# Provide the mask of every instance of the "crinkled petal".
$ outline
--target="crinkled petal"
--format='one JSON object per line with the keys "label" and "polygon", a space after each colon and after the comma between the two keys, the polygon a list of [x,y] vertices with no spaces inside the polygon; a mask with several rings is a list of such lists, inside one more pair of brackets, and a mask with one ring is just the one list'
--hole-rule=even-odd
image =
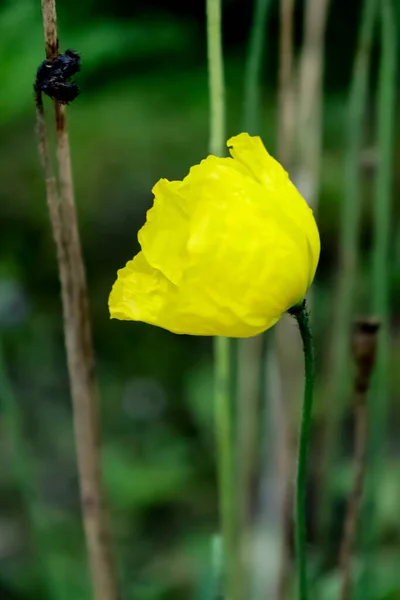
{"label": "crinkled petal", "polygon": [[279,203],[286,215],[301,228],[308,239],[310,247],[309,286],[314,278],[319,259],[320,251],[320,242],[319,233],[311,209],[293,184],[284,168],[267,151],[261,139],[257,136],[250,136],[245,132],[229,139],[227,143],[231,155],[241,166],[246,168],[250,175],[264,186],[268,192],[265,197],[266,201]]}
{"label": "crinkled petal", "polygon": [[264,315],[260,321],[261,325],[253,326],[246,322],[241,322],[229,306],[220,306],[214,299],[201,295],[197,298],[198,286],[186,285],[179,288],[167,280],[160,271],[151,267],[147,262],[141,251],[133,260],[128,262],[126,266],[118,271],[118,277],[112,289],[109,299],[110,318],[139,321],[158,326],[177,334],[185,334],[203,336],[224,335],[234,337],[248,337],[264,331],[275,324],[279,317],[268,317]]}
{"label": "crinkled petal", "polygon": [[175,286],[159,271],[150,266],[142,252],[139,252],[124,268],[119,270],[109,298],[109,309],[111,318],[116,318],[122,320],[130,320],[143,321],[152,324],[158,324],[159,316],[168,294]]}
{"label": "crinkled petal", "polygon": [[162,327],[176,333],[196,335],[222,335],[232,337],[246,337],[258,334],[272,326],[292,306],[302,300],[313,278],[319,254],[319,236],[312,213],[280,165],[269,156],[260,139],[243,134],[229,140],[233,158],[209,157],[193,167],[182,182],[159,181],[154,188],[154,207],[148,212],[146,224],[138,234],[142,251],[120,271],[111,293],[109,302],[111,317],[138,320]]}
{"label": "crinkled petal", "polygon": [[147,213],[146,223],[139,232],[138,239],[144,254],[149,264],[163,273],[165,277],[175,284],[179,283],[185,262],[189,223],[187,200],[178,192],[183,182],[177,181],[170,181],[162,179],[153,187],[154,199],[153,207]]}
{"label": "crinkled petal", "polygon": [[246,176],[246,170],[231,158],[219,158],[210,156],[201,163],[199,182],[197,170],[200,165],[193,167],[183,181],[170,181],[161,178],[153,188],[154,200],[153,206],[147,213],[145,224],[138,233],[138,239],[146,259],[151,266],[159,270],[174,284],[179,284],[186,262],[186,246],[188,238],[189,221],[195,210],[201,194],[186,194],[187,185],[200,189],[202,183],[201,179],[203,171],[212,172],[221,166],[224,174],[229,173],[229,168],[236,172],[241,172]]}
{"label": "crinkled petal", "polygon": [[219,305],[229,307],[237,316],[239,320],[256,320],[251,325],[257,327],[263,316],[279,316],[294,304],[303,298],[309,286],[308,278],[309,252],[307,240],[302,231],[288,220],[278,204],[263,201],[265,194],[264,187],[233,169],[221,164],[210,165],[205,161],[196,167],[198,181],[197,185],[182,187],[182,193],[189,197],[194,193],[200,198],[196,205],[196,211],[191,220],[188,247],[188,264],[184,276],[184,281],[203,289],[203,294]]}
{"label": "crinkled petal", "polygon": [[226,142],[230,153],[234,160],[241,164],[255,180],[274,191],[281,186],[286,184],[288,179],[288,175],[279,162],[274,159],[268,152],[259,136],[251,136],[247,133],[243,133],[232,137]]}

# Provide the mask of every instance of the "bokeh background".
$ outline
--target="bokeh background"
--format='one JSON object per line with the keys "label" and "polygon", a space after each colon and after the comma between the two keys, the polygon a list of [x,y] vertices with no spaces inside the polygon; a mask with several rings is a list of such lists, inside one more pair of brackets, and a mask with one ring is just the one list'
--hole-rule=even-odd
{"label": "bokeh background", "polygon": [[[73,48],[82,53],[81,94],[68,110],[72,158],[81,236],[87,272],[101,401],[104,480],[110,510],[112,538],[124,600],[209,599],[212,579],[212,540],[218,529],[212,387],[212,340],[181,337],[147,325],[109,321],[107,298],[117,270],[138,251],[137,233],[152,202],[151,188],[160,177],[179,179],[208,152],[208,103],[205,12],[204,1],[152,0],[144,2],[59,0],[58,7],[60,49]],[[35,111],[32,86],[37,68],[45,56],[39,0],[0,0],[0,600],[85,600],[90,594],[79,503],[70,400],[65,357],[58,275],[35,136]],[[327,400],[334,314],[341,239],[341,220],[348,141],[349,89],[364,2],[337,0],[329,5],[322,54],[324,62],[320,164],[317,218],[322,238],[322,256],[313,294],[313,315],[318,361],[318,392],[314,423],[309,493],[310,551],[316,598],[338,598],[338,552],[345,505],[351,483],[353,420],[348,394]],[[400,333],[399,120],[393,122],[395,146],[392,193],[389,283],[391,312],[389,393],[379,473],[372,495],[374,530],[374,587],[362,600],[400,599],[400,464],[399,447]],[[363,195],[359,266],[354,281],[357,312],[369,312],[374,221],[374,180],[376,169],[376,108],[380,49],[378,24],[371,55],[371,73],[360,161]],[[254,6],[245,0],[225,0],[223,25],[227,94],[227,135],[243,131],[247,56]],[[255,128],[273,154],[277,150],[278,112],[279,2],[271,1],[267,16],[261,73],[260,114]],[[318,461],[327,423],[339,405],[340,419],[335,439],[336,453],[327,475],[329,493],[321,494]],[[251,519],[259,535],[269,535],[269,519],[258,521],[260,469],[252,471]],[[295,66],[300,56],[303,37],[303,2],[295,3]],[[264,546],[257,562],[261,569],[275,562],[278,546]],[[319,534],[318,514],[326,508],[332,521],[325,535]],[[296,422],[298,406],[291,404],[289,422]],[[363,570],[362,552],[354,568]],[[284,381],[293,379],[291,373],[283,372]],[[400,10],[395,24],[400,29]]]}

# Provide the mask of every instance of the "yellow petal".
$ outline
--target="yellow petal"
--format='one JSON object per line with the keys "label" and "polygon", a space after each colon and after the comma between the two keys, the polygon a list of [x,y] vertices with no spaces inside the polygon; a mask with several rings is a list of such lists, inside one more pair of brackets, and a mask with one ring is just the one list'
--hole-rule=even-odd
{"label": "yellow petal", "polygon": [[261,139],[257,136],[250,136],[245,132],[229,139],[227,145],[232,156],[241,166],[245,167],[250,175],[265,187],[268,193],[264,198],[270,202],[277,202],[290,219],[298,225],[307,237],[310,245],[310,253],[311,259],[309,271],[309,286],[313,280],[319,260],[320,250],[320,240],[318,230],[311,209],[290,180],[286,171],[267,151]]}
{"label": "yellow petal", "polygon": [[279,162],[274,159],[267,151],[260,137],[258,136],[251,136],[247,133],[243,133],[232,137],[226,142],[230,153],[234,160],[243,165],[254,179],[274,191],[280,186],[286,184],[288,179],[288,175]]}
{"label": "yellow petal", "polygon": [[162,178],[153,188],[154,198],[154,205],[147,213],[146,223],[139,232],[138,239],[146,259],[151,266],[159,270],[172,282],[177,284],[181,277],[186,255],[186,247],[189,223],[188,216],[188,208],[186,204],[186,200],[179,192],[182,182],[174,181],[170,182]]}
{"label": "yellow petal", "polygon": [[279,316],[304,296],[308,286],[309,254],[307,240],[301,230],[291,225],[276,203],[264,202],[265,190],[261,185],[227,165],[203,161],[197,168],[197,178],[202,183],[191,186],[189,180],[182,192],[189,197],[194,194],[200,197],[190,223],[190,234],[188,242],[188,266],[185,272],[184,281],[193,283],[197,278],[199,288],[217,304],[229,307],[240,320],[244,319],[252,326],[259,326],[258,318],[263,315]]}
{"label": "yellow petal", "polygon": [[223,335],[233,337],[245,337],[257,334],[269,328],[292,306],[302,300],[313,278],[319,255],[319,235],[312,213],[281,167],[266,151],[260,139],[242,134],[230,140],[232,158],[209,157],[193,167],[182,182],[159,181],[154,188],[154,205],[147,215],[147,222],[138,235],[142,251],[120,271],[109,300],[110,312],[113,318],[139,320],[176,332],[195,335]]}
{"label": "yellow petal", "polygon": [[130,320],[143,321],[152,324],[157,324],[160,311],[164,303],[165,296],[173,285],[163,276],[161,272],[151,267],[146,260],[142,252],[139,252],[124,268],[119,270],[117,280],[114,284],[109,299],[109,308],[111,318],[115,318],[123,320]]}

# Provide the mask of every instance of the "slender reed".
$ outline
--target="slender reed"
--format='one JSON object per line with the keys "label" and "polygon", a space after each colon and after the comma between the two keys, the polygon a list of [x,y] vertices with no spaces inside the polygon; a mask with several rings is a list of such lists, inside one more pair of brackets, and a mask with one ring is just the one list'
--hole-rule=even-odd
{"label": "slender reed", "polygon": [[280,38],[279,61],[279,98],[278,121],[277,155],[280,162],[289,170],[292,162],[295,130],[295,94],[293,61],[293,33],[295,0],[280,0]]}
{"label": "slender reed", "polygon": [[211,591],[210,596],[211,600],[221,600],[224,596],[224,588],[222,579],[221,574],[223,570],[222,566],[223,564],[222,540],[220,534],[215,534],[212,538],[212,578]]}
{"label": "slender reed", "polygon": [[[294,57],[294,42],[293,37],[295,0],[280,0],[280,33],[279,56],[279,90],[277,151],[278,159],[286,169],[291,170],[294,154],[296,127],[295,129],[296,115]],[[292,458],[294,454],[292,446],[292,431],[290,413],[291,402],[286,398],[278,398],[277,400],[281,406],[283,422],[283,430],[279,442],[279,452],[281,465],[280,474],[282,485],[280,501],[282,505],[281,517],[282,523],[280,524],[281,532],[280,561],[277,588],[277,600],[283,600],[287,598],[291,580],[291,557],[290,536],[292,528],[292,483],[293,475]],[[279,353],[281,347],[279,343],[286,345],[286,339],[294,334],[287,321],[279,324],[276,333],[277,342],[276,349]]]}
{"label": "slender reed", "polygon": [[[304,34],[298,70],[296,87],[293,69],[293,16],[294,4],[287,0],[281,3],[280,113],[278,146],[281,153],[279,157],[286,168],[291,170],[294,182],[313,210],[317,207],[319,191],[322,129],[322,117],[324,49],[325,29],[329,4],[329,0],[307,0],[304,9]],[[276,345],[280,369],[283,375],[283,400],[286,404],[288,427],[286,444],[287,464],[286,468],[283,504],[284,508],[284,526],[279,592],[279,598],[285,598],[290,584],[290,534],[292,526],[292,496],[291,492],[292,466],[295,457],[293,412],[301,388],[302,374],[297,343],[296,334],[289,319],[284,317],[276,326]]]}
{"label": "slender reed", "polygon": [[271,4],[271,0],[255,0],[254,8],[253,21],[251,29],[249,47],[245,75],[244,103],[243,120],[244,130],[253,135],[259,134],[260,112],[260,78],[261,74],[263,53],[265,44],[265,38],[267,18],[269,10]]}
{"label": "slender reed", "polygon": [[[117,600],[117,584],[111,557],[101,480],[99,419],[97,389],[94,371],[94,361],[85,274],[80,245],[74,197],[68,133],[64,106],[54,100],[59,178],[59,188],[58,192],[49,154],[42,99],[38,93],[37,98],[37,124],[39,149],[43,164],[50,218],[57,251],[58,266],[61,285],[67,358],[73,405],[74,426],[82,509],[94,596],[98,600]],[[58,44],[55,0],[42,0],[42,9],[47,60],[54,60],[58,55]]]}
{"label": "slender reed", "polygon": [[322,128],[323,82],[324,52],[324,45],[326,25],[329,6],[329,0],[307,0],[305,5],[304,24],[304,39],[300,59],[298,93],[297,101],[298,105],[297,128],[297,154],[296,158],[297,170],[296,180],[300,190],[313,210],[317,208],[319,195]]}
{"label": "slender reed", "polygon": [[230,377],[229,372],[230,357],[229,348],[229,340],[225,338],[215,338],[215,422],[217,443],[218,465],[218,486],[220,506],[220,515],[222,530],[224,567],[223,572],[224,589],[226,590],[226,595],[230,600],[236,598],[238,594],[236,585],[239,566],[237,541],[237,514],[235,498],[235,489],[233,471],[233,441],[231,400],[229,390]]}
{"label": "slender reed", "polygon": [[375,361],[379,323],[372,319],[361,319],[355,323],[353,338],[353,353],[356,369],[354,381],[354,393],[353,397],[355,417],[355,438],[353,487],[349,498],[345,520],[343,537],[340,550],[340,566],[342,574],[342,584],[340,596],[340,600],[349,600],[351,596],[351,558],[356,535],[357,524],[360,511],[365,479],[367,436],[367,396],[370,385],[370,380]]}
{"label": "slender reed", "polygon": [[259,465],[260,447],[260,389],[261,381],[260,370],[266,367],[263,352],[263,344],[266,334],[251,338],[238,340],[239,352],[238,379],[237,408],[237,434],[236,438],[237,474],[236,484],[238,497],[239,539],[242,561],[242,570],[241,575],[243,587],[248,594],[250,583],[251,573],[253,565],[248,560],[252,555],[250,548],[253,542],[252,519],[254,496],[254,484]]}
{"label": "slender reed", "polygon": [[[262,450],[259,501],[260,506],[254,533],[256,544],[256,552],[255,556],[257,568],[254,589],[254,600],[286,600],[287,596],[282,596],[282,563],[284,540],[284,525],[286,518],[284,502],[285,494],[284,488],[288,480],[287,473],[288,462],[287,442],[286,444],[288,423],[286,408],[282,402],[281,381],[275,349],[268,341],[263,335],[263,359],[267,367],[261,369],[261,373],[262,439]],[[292,515],[288,520],[292,525]]]}
{"label": "slender reed", "polygon": [[206,0],[207,24],[208,71],[209,81],[210,117],[209,128],[209,152],[217,156],[222,156],[225,152],[225,96],[224,73],[222,43],[221,18],[221,0]]}
{"label": "slender reed", "polygon": [[329,475],[336,456],[336,447],[339,443],[338,431],[343,407],[343,400],[346,390],[345,386],[349,358],[348,343],[354,298],[354,287],[356,281],[361,210],[361,186],[359,168],[363,139],[363,130],[367,98],[371,51],[374,27],[378,5],[377,0],[364,0],[358,41],[348,102],[347,145],[344,166],[345,180],[341,216],[340,252],[337,282],[337,295],[334,307],[334,325],[332,331],[332,345],[329,366],[326,405],[329,409],[330,417],[326,424],[320,466],[320,493],[318,522],[320,533],[325,537],[329,528],[330,486]]}
{"label": "slender reed", "polygon": [[385,434],[386,426],[385,420],[389,393],[389,379],[388,375],[389,351],[389,273],[390,259],[389,255],[392,187],[394,143],[395,109],[396,89],[397,23],[392,0],[381,0],[381,53],[378,90],[377,123],[377,144],[379,160],[377,173],[375,194],[374,245],[372,264],[372,307],[375,314],[379,315],[382,325],[382,332],[378,349],[374,401],[374,425],[373,438],[376,444],[374,451],[378,451]]}
{"label": "slender reed", "polygon": [[[304,35],[298,71],[298,85],[295,99],[296,113],[295,154],[293,161],[292,177],[295,184],[313,210],[317,209],[319,191],[321,155],[322,125],[322,117],[324,49],[325,31],[329,4],[329,0],[307,0],[305,4],[304,21]],[[297,400],[302,380],[298,349],[296,344],[297,340],[289,319],[283,317],[276,327],[277,350],[280,368],[283,375],[283,394],[289,408],[287,412],[292,412]],[[311,293],[308,297],[309,305],[311,302]]]}
{"label": "slender reed", "polygon": [[[241,358],[238,371],[238,392],[237,396],[238,418],[238,436],[237,440],[238,474],[237,482],[239,502],[240,536],[240,545],[242,553],[242,578],[244,582],[242,588],[246,596],[250,591],[250,586],[258,587],[260,594],[265,595],[264,579],[265,575],[264,554],[269,543],[268,536],[271,522],[276,522],[276,504],[267,500],[273,494],[269,478],[271,467],[270,462],[263,461],[260,491],[261,495],[256,526],[252,528],[252,509],[254,486],[254,476],[257,471],[260,447],[259,424],[260,402],[263,398],[265,414],[269,395],[265,393],[267,362],[267,341],[271,336],[266,333],[261,336],[237,341]],[[261,86],[268,18],[272,0],[253,0],[253,16],[245,70],[243,114],[243,130],[253,135],[260,135],[261,117]],[[273,589],[274,585],[269,575],[267,585],[268,589]],[[248,557],[253,557],[253,548],[255,554],[253,563],[249,564]],[[256,541],[257,530],[262,533]],[[267,481],[268,486],[262,484]],[[263,435],[268,435],[264,430]]]}
{"label": "slender reed", "polygon": [[305,300],[302,305],[292,308],[289,312],[297,321],[303,345],[305,374],[305,385],[299,441],[296,483],[295,518],[295,540],[298,580],[298,600],[308,600],[307,550],[306,527],[306,502],[308,447],[313,404],[315,368],[314,350],[306,302]]}
{"label": "slender reed", "polygon": [[360,593],[367,597],[374,585],[374,570],[375,558],[374,547],[378,525],[376,511],[376,500],[379,487],[379,470],[384,451],[387,427],[387,415],[389,400],[389,360],[390,356],[389,321],[389,269],[391,264],[389,254],[391,219],[391,205],[393,169],[393,148],[395,124],[395,102],[397,86],[396,75],[396,60],[398,48],[397,35],[397,22],[393,2],[389,0],[381,0],[381,49],[377,105],[377,146],[379,158],[375,192],[374,237],[374,245],[372,261],[372,309],[381,321],[382,329],[379,340],[371,405],[371,422],[368,452],[367,494],[366,492],[364,549],[366,557],[365,574],[360,580]]}
{"label": "slender reed", "polygon": [[[230,342],[228,338],[219,337],[215,339],[214,355],[215,365],[215,414],[218,462],[218,479],[220,502],[220,515],[222,530],[224,566],[224,577],[226,596],[230,600],[235,600],[238,596],[237,578],[238,568],[237,526],[233,462],[233,444],[231,386],[230,367],[231,361]],[[222,156],[225,151],[224,145],[225,139],[225,104],[221,20],[221,0],[206,0],[207,23],[208,61],[210,105],[210,134],[209,149],[211,154]]]}
{"label": "slender reed", "polygon": [[[263,342],[260,336],[245,340],[236,340],[239,347],[238,353],[241,358],[239,362],[238,407],[238,446],[239,464],[238,483],[240,502],[240,514],[242,537],[246,538],[250,527],[251,486],[256,465],[258,412],[260,396],[260,384],[262,377],[258,372],[259,368],[266,369],[265,361],[261,362]],[[243,129],[252,135],[260,135],[261,76],[265,43],[267,21],[271,0],[255,0],[245,72],[244,100],[243,111]]]}

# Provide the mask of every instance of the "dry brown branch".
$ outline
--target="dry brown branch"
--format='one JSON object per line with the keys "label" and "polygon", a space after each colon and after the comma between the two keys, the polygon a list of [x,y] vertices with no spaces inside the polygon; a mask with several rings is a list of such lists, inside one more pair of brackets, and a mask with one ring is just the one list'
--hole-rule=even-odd
{"label": "dry brown branch", "polygon": [[340,600],[349,600],[351,593],[351,561],[359,513],[361,505],[365,475],[367,432],[367,395],[369,387],[371,374],[374,367],[377,343],[377,336],[379,324],[376,320],[368,319],[361,319],[355,323],[353,338],[353,353],[356,370],[354,385],[355,435],[354,468],[353,488],[349,499],[345,521],[343,537],[340,550],[340,565],[342,573],[342,584]]}
{"label": "dry brown branch", "polygon": [[[75,205],[65,107],[54,100],[58,162],[59,188],[58,192],[49,154],[43,107],[41,96],[37,93],[37,124],[39,149],[43,164],[46,186],[46,192],[52,229],[57,251],[58,266],[61,285],[65,336],[69,376],[73,403],[73,414],[83,519],[95,600],[117,600],[117,585],[111,554],[101,481],[99,420],[97,387],[94,372],[94,360],[85,273],[81,252]],[[42,0],[42,7],[47,61],[58,57],[57,26],[55,0]]]}

